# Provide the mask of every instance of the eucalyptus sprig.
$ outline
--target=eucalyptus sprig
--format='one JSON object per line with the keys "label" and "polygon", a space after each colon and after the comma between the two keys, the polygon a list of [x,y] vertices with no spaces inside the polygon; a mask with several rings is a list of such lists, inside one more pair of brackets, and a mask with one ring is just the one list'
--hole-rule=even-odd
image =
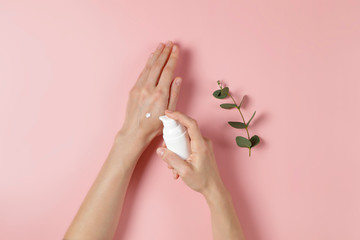
{"label": "eucalyptus sprig", "polygon": [[229,121],[228,124],[233,127],[239,129],[245,129],[247,134],[247,138],[241,136],[237,136],[236,138],[236,142],[239,147],[245,147],[249,149],[249,156],[251,156],[251,149],[255,146],[260,143],[260,139],[257,135],[253,135],[250,139],[250,135],[248,129],[250,123],[254,117],[256,113],[256,111],[255,111],[250,119],[246,124],[246,122],[243,115],[241,111],[241,106],[243,102],[244,98],[244,96],[238,105],[233,97],[230,93],[228,87],[223,87],[220,80],[218,80],[217,83],[218,84],[220,89],[217,90],[213,92],[213,96],[216,98],[220,99],[224,99],[228,97],[228,96],[232,99],[233,103],[224,103],[219,106],[224,109],[228,109],[237,108],[241,116],[243,122],[239,122]]}

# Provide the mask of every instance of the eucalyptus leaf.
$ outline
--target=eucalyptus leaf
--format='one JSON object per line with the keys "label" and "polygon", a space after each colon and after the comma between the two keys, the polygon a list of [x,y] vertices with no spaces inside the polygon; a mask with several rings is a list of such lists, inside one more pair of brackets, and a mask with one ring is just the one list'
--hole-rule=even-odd
{"label": "eucalyptus leaf", "polygon": [[221,94],[218,98],[223,99],[227,97],[229,92],[229,88],[228,87],[224,87],[226,88],[223,88],[220,90]]}
{"label": "eucalyptus leaf", "polygon": [[[244,122],[240,122],[230,121],[227,123],[232,127],[238,129],[245,129],[246,131],[247,136],[249,136],[250,136],[249,133],[248,128],[256,113],[256,110],[253,114],[247,123],[246,122],[241,111],[241,107],[245,99],[246,95],[243,96],[239,104],[238,105],[233,97],[230,93],[229,91],[229,87],[223,87],[223,85],[219,79],[217,83],[220,89],[216,90],[213,92],[213,96],[218,99],[224,99],[230,96],[234,103],[226,103],[220,104],[220,107],[224,109],[230,109],[237,108],[240,114],[243,121]],[[253,135],[251,138],[249,137],[249,139],[245,137],[240,136],[236,136],[236,143],[239,147],[248,148],[249,152],[249,156],[251,156],[251,148],[259,144],[260,140],[260,139],[257,135]]]}
{"label": "eucalyptus leaf", "polygon": [[224,109],[231,109],[236,107],[236,104],[226,103],[222,104],[219,106]]}
{"label": "eucalyptus leaf", "polygon": [[237,136],[236,138],[236,142],[239,147],[244,147],[249,148],[251,147],[251,143],[249,139],[248,141],[248,139],[241,136]]}
{"label": "eucalyptus leaf", "polygon": [[228,122],[229,125],[235,128],[242,129],[246,128],[246,124],[245,124],[241,122],[233,122],[232,121]]}
{"label": "eucalyptus leaf", "polygon": [[256,111],[255,111],[250,119],[247,124],[248,127],[250,123],[254,117],[256,113]]}
{"label": "eucalyptus leaf", "polygon": [[221,95],[221,90],[217,90],[213,92],[213,96],[216,98],[221,99],[222,98]]}
{"label": "eucalyptus leaf", "polygon": [[251,148],[255,146],[260,142],[260,138],[256,135],[255,135],[250,138],[251,144]]}

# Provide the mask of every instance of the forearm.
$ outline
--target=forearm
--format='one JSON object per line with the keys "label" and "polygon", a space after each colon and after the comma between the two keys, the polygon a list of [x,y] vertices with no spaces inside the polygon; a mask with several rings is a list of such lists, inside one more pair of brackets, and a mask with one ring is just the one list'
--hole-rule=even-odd
{"label": "forearm", "polygon": [[102,167],[97,177],[85,198],[79,210],[67,232],[64,238],[69,240],[74,239],[113,239],[120,216],[128,185],[137,161],[145,147],[146,143],[139,141],[135,144],[131,144],[131,141],[121,134],[117,136],[109,155]]}
{"label": "forearm", "polygon": [[211,218],[213,235],[213,239],[216,240],[228,239],[229,240],[243,240],[245,239],[243,234],[241,228],[237,215],[232,202],[231,196],[225,187],[221,184],[215,184],[209,192],[205,194],[205,197],[211,212]]}

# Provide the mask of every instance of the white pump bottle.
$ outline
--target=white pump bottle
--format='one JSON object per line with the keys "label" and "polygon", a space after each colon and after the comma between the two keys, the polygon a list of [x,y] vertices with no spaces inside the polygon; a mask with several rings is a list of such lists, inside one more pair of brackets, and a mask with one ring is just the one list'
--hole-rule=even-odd
{"label": "white pump bottle", "polygon": [[167,148],[171,151],[175,153],[183,159],[186,160],[190,155],[190,148],[189,137],[187,132],[183,126],[175,120],[171,119],[165,115],[164,116],[160,116],[159,118],[162,122],[164,126],[163,131],[163,138]]}

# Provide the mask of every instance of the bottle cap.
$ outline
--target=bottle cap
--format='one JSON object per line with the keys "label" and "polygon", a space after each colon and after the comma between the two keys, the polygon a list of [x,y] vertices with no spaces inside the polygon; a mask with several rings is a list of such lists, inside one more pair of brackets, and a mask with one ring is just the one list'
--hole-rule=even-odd
{"label": "bottle cap", "polygon": [[159,118],[162,122],[164,127],[163,130],[163,137],[166,138],[175,138],[180,137],[186,132],[184,127],[177,121],[168,117],[165,115],[161,116],[159,116]]}
{"label": "bottle cap", "polygon": [[190,154],[189,149],[190,149],[189,142],[189,138],[187,134],[187,132],[184,126],[182,126],[179,122],[164,115],[165,116],[159,116],[159,118],[162,122],[164,126],[163,129],[163,138],[167,148],[178,155],[183,159],[187,159],[188,158]]}
{"label": "bottle cap", "polygon": [[170,118],[164,115],[165,116],[160,116],[159,118],[163,123],[164,127],[167,127],[165,128],[169,127],[172,128],[170,127],[175,127],[179,125],[179,123],[177,121]]}

